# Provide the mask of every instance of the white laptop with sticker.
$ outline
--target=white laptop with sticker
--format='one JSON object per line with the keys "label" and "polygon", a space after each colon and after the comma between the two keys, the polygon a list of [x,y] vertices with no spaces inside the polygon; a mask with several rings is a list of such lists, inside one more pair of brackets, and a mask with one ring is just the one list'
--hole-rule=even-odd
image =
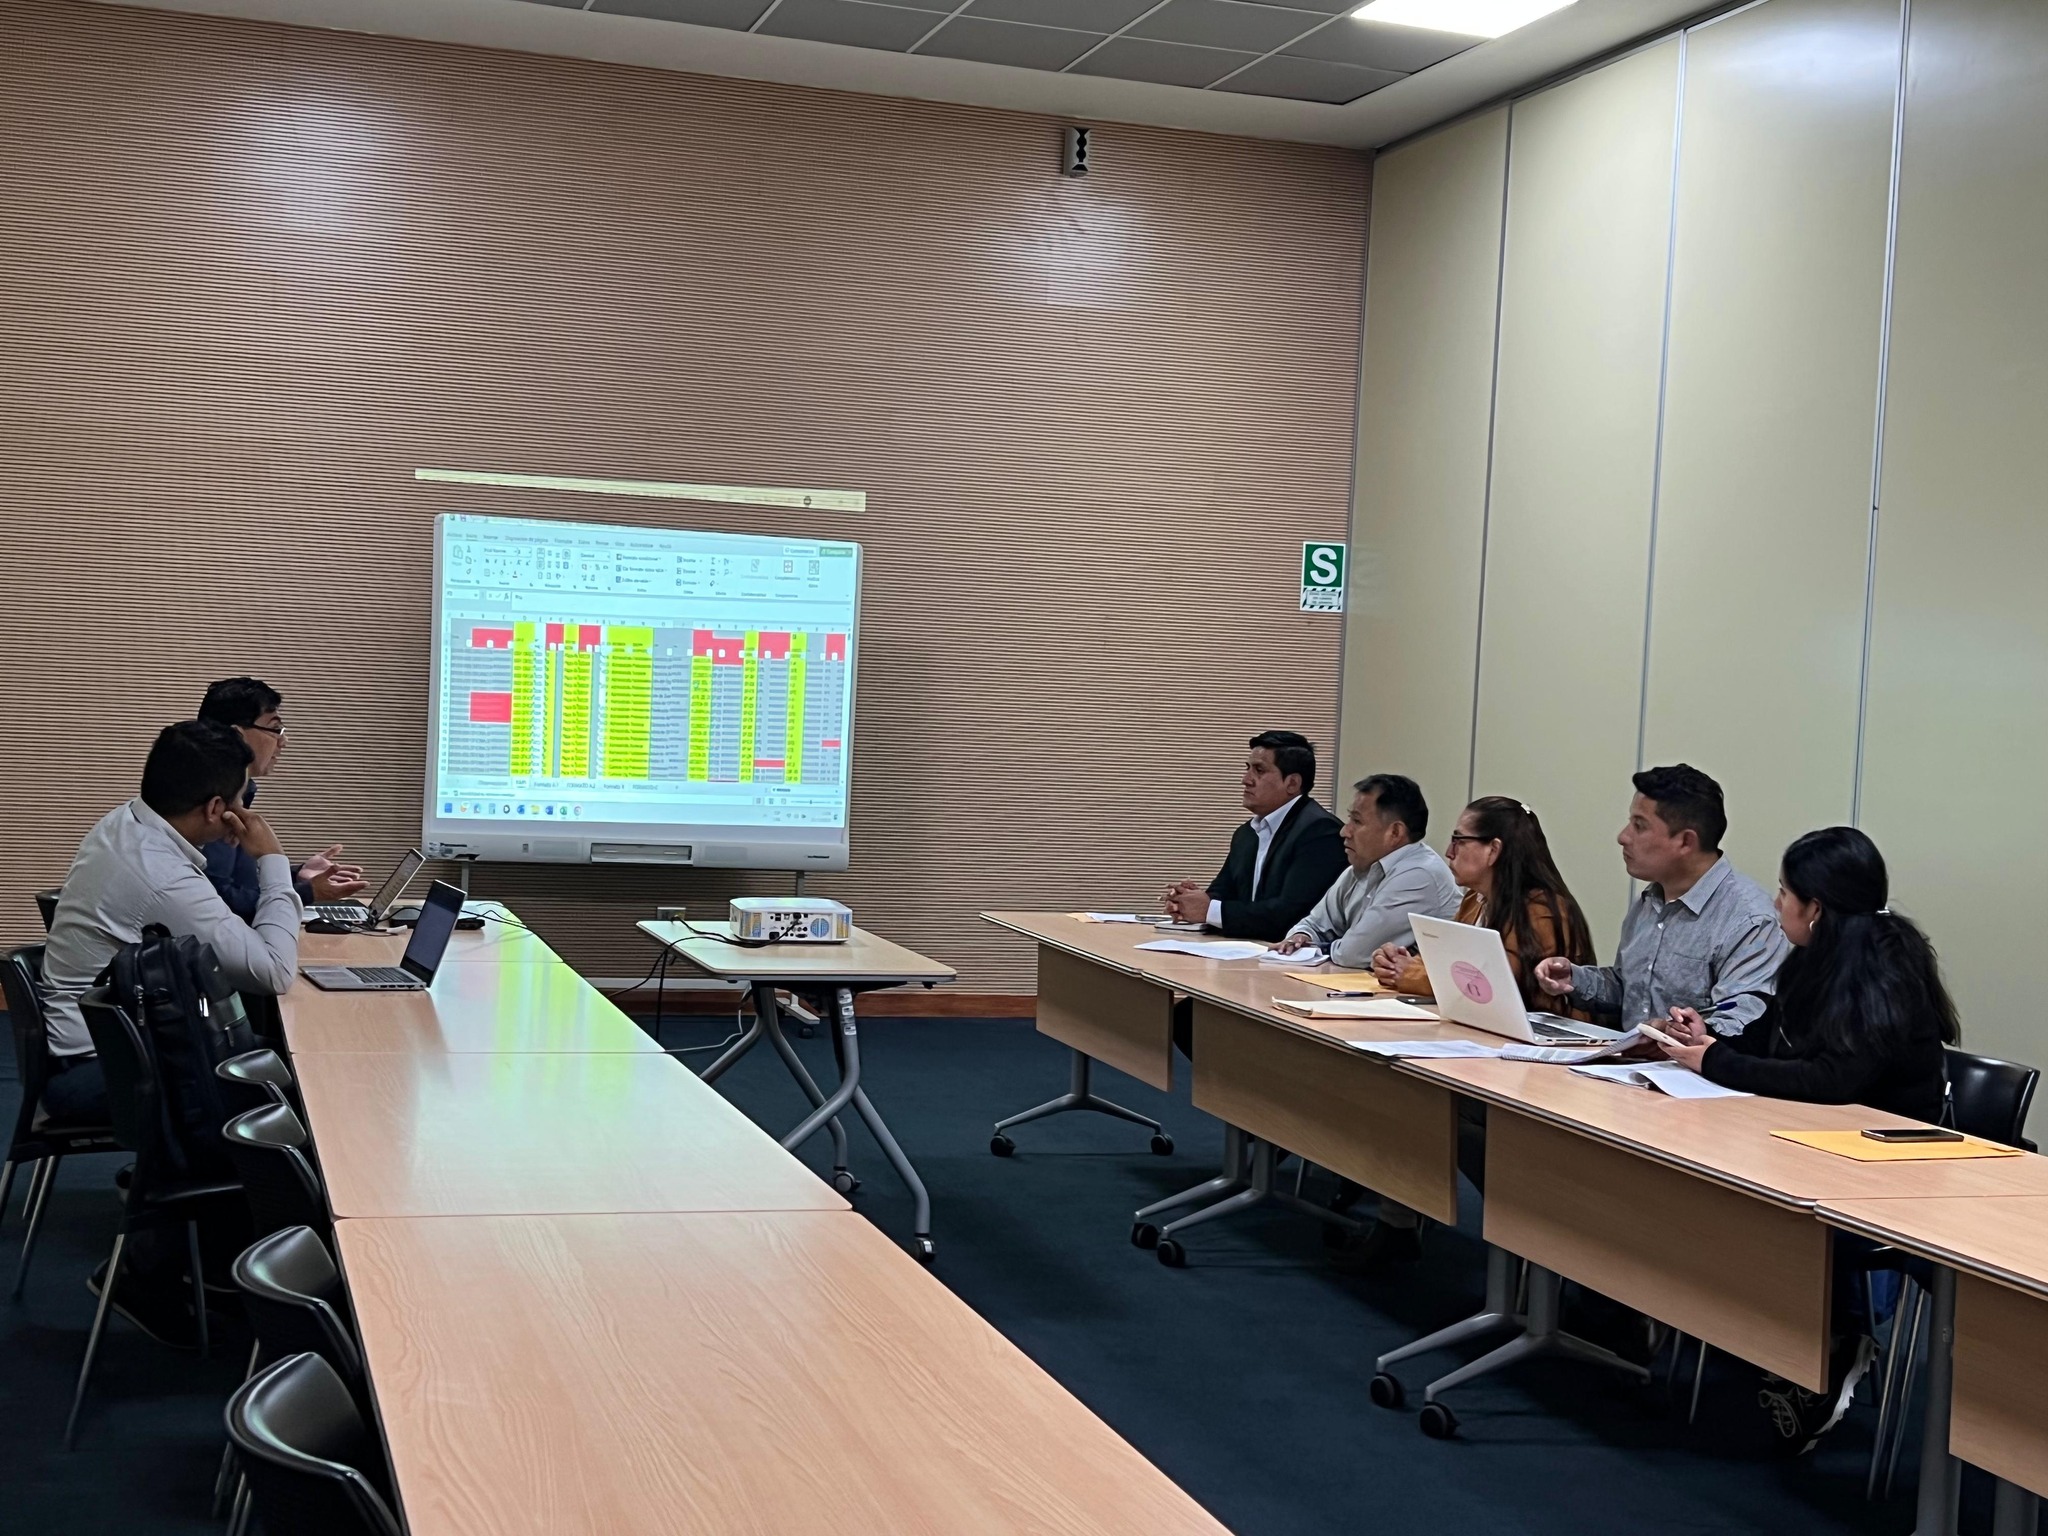
{"label": "white laptop with sticker", "polygon": [[1418,915],[1412,918],[1413,932],[1442,1018],[1519,1041],[1537,1044],[1601,1043],[1618,1038],[1616,1030],[1547,1013],[1529,1011],[1515,982],[1500,935],[1493,928]]}

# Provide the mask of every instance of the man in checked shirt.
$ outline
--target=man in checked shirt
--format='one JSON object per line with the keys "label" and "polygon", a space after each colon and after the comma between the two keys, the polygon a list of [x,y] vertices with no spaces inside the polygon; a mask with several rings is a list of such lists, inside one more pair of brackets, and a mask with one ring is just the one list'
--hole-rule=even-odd
{"label": "man in checked shirt", "polygon": [[1736,1035],[1761,1012],[1788,951],[1769,894],[1732,867],[1719,848],[1727,823],[1721,787],[1705,773],[1684,763],[1637,772],[1628,820],[1617,836],[1627,873],[1644,887],[1625,916],[1614,966],[1578,966],[1559,956],[1543,960],[1535,973],[1542,989],[1626,1026],[1667,1019],[1676,1005],[1696,1009],[1716,1034]]}

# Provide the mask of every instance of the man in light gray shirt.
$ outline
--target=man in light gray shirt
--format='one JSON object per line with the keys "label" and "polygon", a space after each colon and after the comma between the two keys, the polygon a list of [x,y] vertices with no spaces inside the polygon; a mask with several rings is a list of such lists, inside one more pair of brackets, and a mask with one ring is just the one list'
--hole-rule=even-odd
{"label": "man in light gray shirt", "polygon": [[1370,969],[1373,954],[1386,942],[1409,939],[1413,914],[1452,918],[1460,905],[1460,892],[1443,859],[1425,843],[1428,811],[1420,786],[1406,776],[1380,773],[1358,781],[1343,836],[1349,866],[1306,917],[1292,927],[1277,947],[1285,954],[1313,946],[1326,951],[1332,964],[1343,969]]}
{"label": "man in light gray shirt", "polygon": [[1716,1034],[1737,1035],[1764,1009],[1789,950],[1768,893],[1730,866],[1719,847],[1727,822],[1721,788],[1711,777],[1685,763],[1637,772],[1628,821],[1617,837],[1629,876],[1646,884],[1625,916],[1614,966],[1578,966],[1559,956],[1543,960],[1536,970],[1543,991],[1618,1020],[1622,1027],[1666,1019],[1675,1005],[1695,1008]]}
{"label": "man in light gray shirt", "polygon": [[[265,820],[242,804],[253,754],[233,728],[213,722],[190,721],[168,727],[155,739],[144,768],[140,795],[109,813],[86,835],[66,877],[46,944],[43,974],[52,1076],[42,1102],[53,1119],[96,1120],[106,1115],[105,1085],[78,1000],[123,946],[140,941],[144,927],[160,924],[175,936],[192,935],[211,946],[227,979],[240,990],[278,995],[295,977],[301,910],[288,861]],[[202,846],[230,837],[255,858],[261,892],[252,921],[246,923],[231,911],[208,878]]]}

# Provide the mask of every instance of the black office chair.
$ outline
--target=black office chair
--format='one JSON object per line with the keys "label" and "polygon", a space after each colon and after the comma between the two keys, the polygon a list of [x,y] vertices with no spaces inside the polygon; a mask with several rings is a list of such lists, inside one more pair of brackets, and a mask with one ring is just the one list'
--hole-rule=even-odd
{"label": "black office chair", "polygon": [[251,1107],[264,1102],[285,1106],[297,1113],[296,1085],[293,1075],[276,1051],[264,1046],[217,1063],[214,1074],[223,1081],[234,1085],[253,1101]]}
{"label": "black office chair", "polygon": [[53,924],[59,898],[61,894],[61,888],[48,888],[35,892],[35,898],[40,916],[45,932],[49,931]]}
{"label": "black office chair", "polygon": [[24,1206],[26,1231],[11,1293],[16,1300],[21,1296],[39,1233],[47,1199],[61,1161],[67,1156],[120,1150],[111,1123],[52,1122],[39,1102],[51,1074],[41,987],[43,945],[12,950],[0,965],[0,983],[9,1017],[21,1091],[20,1102],[4,1165],[0,1167],[0,1222],[4,1222],[16,1168],[26,1163],[35,1165]]}
{"label": "black office chair", "polygon": [[365,1375],[360,1349],[348,1318],[346,1295],[340,1274],[319,1235],[311,1227],[297,1226],[275,1232],[252,1243],[236,1260],[232,1271],[256,1333],[262,1364],[310,1351],[326,1361],[363,1404]]}
{"label": "black office chair", "polygon": [[1950,1124],[1968,1134],[2032,1152],[2039,1150],[2023,1133],[2040,1074],[2038,1069],[1949,1047],[1945,1048]]}
{"label": "black office chair", "polygon": [[[1910,1402],[1917,1367],[1918,1343],[1932,1285],[1932,1267],[1927,1261],[1886,1246],[1865,1255],[1860,1262],[1866,1273],[1890,1271],[1901,1277],[1878,1395],[1878,1422],[1866,1484],[1866,1498],[1877,1495],[1879,1463],[1884,1462],[1883,1490],[1888,1496],[1905,1431],[1905,1406]],[[2031,1067],[1949,1047],[1944,1049],[1946,1085],[1944,1122],[1965,1134],[2032,1153],[2039,1149],[2023,1133],[2040,1072]]]}
{"label": "black office chair", "polygon": [[375,1440],[343,1381],[320,1355],[308,1352],[287,1357],[250,1378],[231,1398],[225,1414],[228,1435],[252,1488],[254,1508],[267,1530],[303,1536],[403,1536],[386,1495],[390,1485]]}
{"label": "black office chair", "polygon": [[166,1116],[155,1056],[139,1022],[114,1000],[111,989],[97,986],[80,997],[81,1009],[101,1060],[115,1137],[135,1158],[65,1432],[66,1449],[75,1446],[76,1429],[112,1300],[121,1276],[123,1252],[131,1235],[176,1225],[184,1227],[201,1352],[208,1351],[209,1337],[197,1222],[210,1205],[239,1197],[240,1183],[206,1173],[182,1174],[168,1155],[165,1139]]}
{"label": "black office chair", "polygon": [[297,1115],[288,1105],[272,1104],[238,1115],[223,1126],[223,1136],[247,1196],[256,1236],[264,1236],[300,1225],[312,1228],[325,1241],[331,1241],[332,1227],[323,1184],[308,1155],[308,1135]]}

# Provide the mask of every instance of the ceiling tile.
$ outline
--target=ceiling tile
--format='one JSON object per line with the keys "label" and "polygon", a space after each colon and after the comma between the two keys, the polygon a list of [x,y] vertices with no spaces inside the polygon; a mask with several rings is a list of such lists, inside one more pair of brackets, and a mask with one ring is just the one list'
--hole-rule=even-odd
{"label": "ceiling tile", "polygon": [[1218,89],[1239,93],[1343,104],[1407,77],[1401,73],[1281,55],[1263,60],[1232,78]]}
{"label": "ceiling tile", "polygon": [[1196,87],[1205,86],[1259,57],[1256,53],[1211,49],[1123,37],[1110,40],[1072,65],[1070,72],[1158,83]]}
{"label": "ceiling tile", "polygon": [[758,33],[903,52],[932,30],[940,18],[933,11],[866,3],[861,0],[781,0],[757,28]]}
{"label": "ceiling tile", "polygon": [[1044,70],[1060,70],[1104,39],[1101,34],[963,17],[948,22],[941,30],[918,47],[917,53]]}
{"label": "ceiling tile", "polygon": [[1130,36],[1262,53],[1282,47],[1327,18],[1318,13],[1229,0],[1167,0],[1166,4],[1132,26]]}
{"label": "ceiling tile", "polygon": [[1158,0],[973,0],[966,13],[972,16],[1017,21],[1105,33],[1115,32],[1144,14],[1156,4]]}
{"label": "ceiling tile", "polygon": [[[752,25],[768,8],[769,0],[595,0],[590,10],[744,30]],[[543,3],[557,3],[557,0],[543,0]]]}
{"label": "ceiling tile", "polygon": [[1305,37],[1284,50],[1288,55],[1360,65],[1406,73],[1417,71],[1478,45],[1485,39],[1344,18]]}

